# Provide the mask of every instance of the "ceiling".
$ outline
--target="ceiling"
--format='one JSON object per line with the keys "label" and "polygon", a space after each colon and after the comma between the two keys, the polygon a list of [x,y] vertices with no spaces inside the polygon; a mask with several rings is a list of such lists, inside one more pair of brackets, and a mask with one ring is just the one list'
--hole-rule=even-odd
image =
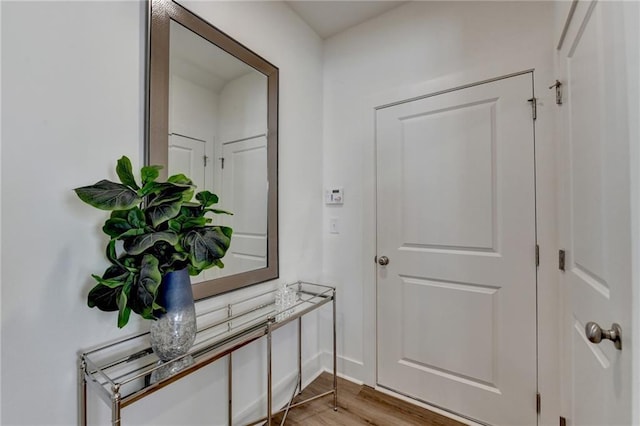
{"label": "ceiling", "polygon": [[382,14],[407,2],[398,0],[394,1],[388,1],[384,0],[378,1],[374,0],[364,1],[338,1],[328,0],[326,1],[290,0],[285,2],[292,9],[323,39],[330,37],[338,33]]}

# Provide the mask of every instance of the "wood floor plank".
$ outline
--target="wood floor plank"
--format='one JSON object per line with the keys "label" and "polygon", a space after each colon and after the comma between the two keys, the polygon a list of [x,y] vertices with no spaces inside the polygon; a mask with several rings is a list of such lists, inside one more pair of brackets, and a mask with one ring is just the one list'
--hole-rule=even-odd
{"label": "wood floor plank", "polygon": [[[362,386],[346,380],[338,378],[338,411],[333,411],[333,396],[329,395],[290,410],[285,425],[290,426],[358,426],[362,425],[377,426],[464,426],[464,424],[378,391],[368,386]],[[323,373],[306,388],[303,393],[295,398],[294,403],[322,393],[332,388],[333,377],[328,373]],[[272,422],[275,426],[280,424],[282,418],[281,414],[274,417]]]}

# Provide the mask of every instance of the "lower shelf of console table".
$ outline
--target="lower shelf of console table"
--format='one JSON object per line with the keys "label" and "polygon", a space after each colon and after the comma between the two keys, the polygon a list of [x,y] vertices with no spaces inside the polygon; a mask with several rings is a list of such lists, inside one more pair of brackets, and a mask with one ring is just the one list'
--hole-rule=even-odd
{"label": "lower shelf of console table", "polygon": [[[122,409],[184,377],[194,374],[204,367],[225,357],[228,361],[228,424],[232,426],[233,410],[232,392],[233,379],[232,374],[233,352],[259,339],[266,337],[267,395],[267,409],[266,416],[248,424],[264,423],[271,426],[273,415],[284,411],[284,421],[289,409],[324,396],[333,395],[333,407],[337,411],[336,338],[336,293],[334,287],[304,282],[297,282],[286,286],[295,294],[295,303],[285,309],[276,310],[275,299],[276,290],[265,292],[198,315],[197,338],[189,353],[167,363],[161,363],[150,347],[148,333],[144,333],[93,349],[80,355],[79,388],[79,423],[83,426],[87,425],[87,392],[93,391],[111,407],[112,426],[120,426]],[[293,397],[302,392],[302,317],[329,303],[333,306],[333,388],[320,395],[292,404]],[[274,412],[272,405],[272,332],[293,321],[298,321],[298,371],[296,387],[289,403],[284,409]]]}

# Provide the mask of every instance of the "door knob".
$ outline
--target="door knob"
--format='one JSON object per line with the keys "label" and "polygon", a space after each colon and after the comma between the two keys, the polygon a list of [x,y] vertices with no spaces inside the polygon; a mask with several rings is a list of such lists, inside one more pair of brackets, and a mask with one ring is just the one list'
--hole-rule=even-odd
{"label": "door knob", "polygon": [[600,343],[603,339],[607,339],[613,342],[616,349],[620,350],[622,349],[621,338],[621,333],[622,333],[620,325],[616,323],[612,323],[611,330],[603,330],[597,323],[593,322],[588,322],[585,327],[585,332],[587,339],[591,342],[596,344]]}
{"label": "door knob", "polygon": [[389,260],[387,256],[381,256],[378,260],[379,265],[384,266],[389,264]]}

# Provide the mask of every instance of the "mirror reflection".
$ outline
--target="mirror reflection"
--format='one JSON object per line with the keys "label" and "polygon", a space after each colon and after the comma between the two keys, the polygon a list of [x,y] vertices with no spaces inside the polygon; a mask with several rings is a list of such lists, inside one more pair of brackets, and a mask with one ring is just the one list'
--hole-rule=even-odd
{"label": "mirror reflection", "polygon": [[229,250],[223,260],[225,267],[207,270],[192,279],[192,284],[267,267],[267,216],[268,186],[267,149],[268,119],[267,76],[261,73],[172,19],[170,23],[169,64],[169,118],[168,175],[183,173],[193,179],[199,190],[208,190],[218,195],[221,200],[216,207],[234,213],[233,216],[215,215],[214,222],[233,228],[234,233]]}
{"label": "mirror reflection", "polygon": [[194,299],[199,300],[251,285],[278,278],[278,99],[279,73],[278,68],[173,0],[150,0],[148,112],[146,164],[162,164],[161,179],[171,174],[183,173],[192,178],[200,190],[209,190],[220,197],[217,208],[233,212],[233,216],[214,215],[215,223],[232,227],[234,231],[230,248],[222,260],[226,266],[222,269],[214,268],[192,278]]}

